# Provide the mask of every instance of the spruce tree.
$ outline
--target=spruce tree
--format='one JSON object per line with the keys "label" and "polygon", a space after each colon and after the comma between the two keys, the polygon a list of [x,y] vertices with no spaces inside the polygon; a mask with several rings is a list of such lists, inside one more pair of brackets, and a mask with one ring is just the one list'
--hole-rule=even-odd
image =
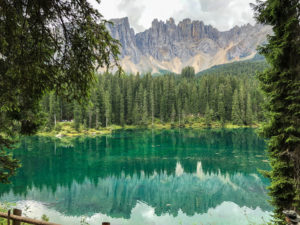
{"label": "spruce tree", "polygon": [[133,109],[133,97],[132,82],[132,76],[128,77],[130,78],[129,82],[127,82],[127,88],[126,97],[125,112],[125,116],[127,124],[131,124],[133,121],[133,117],[132,113]]}
{"label": "spruce tree", "polygon": [[217,99],[218,107],[218,113],[219,119],[222,125],[226,124],[225,123],[225,117],[226,117],[224,101],[224,85],[221,84],[219,88],[218,101]]}
{"label": "spruce tree", "polygon": [[147,94],[145,90],[144,92],[143,101],[142,110],[141,115],[142,113],[142,117],[141,121],[142,125],[147,125],[148,119],[148,109],[147,98]]}
{"label": "spruce tree", "polygon": [[120,120],[120,125],[123,126],[125,125],[124,110],[125,106],[124,105],[124,99],[123,95],[121,95],[120,100],[120,112],[119,116],[120,114],[119,122]]}
{"label": "spruce tree", "polygon": [[212,118],[212,111],[210,109],[208,104],[206,105],[205,116],[205,122],[206,126],[211,126]]}
{"label": "spruce tree", "polygon": [[270,157],[271,170],[267,175],[271,178],[270,193],[275,210],[275,221],[279,224],[284,224],[282,210],[287,209],[294,209],[300,212],[300,93],[300,68],[299,64],[300,58],[300,4],[299,0],[269,0],[265,1],[259,1],[257,5],[253,5],[256,13],[256,18],[258,22],[273,26],[273,34],[268,37],[268,43],[259,49],[260,53],[265,56],[270,66],[265,72],[259,75],[262,88],[266,95],[267,99],[266,108],[268,121],[263,128],[263,135],[269,139],[269,144],[268,149]]}
{"label": "spruce tree", "polygon": [[174,125],[176,114],[176,113],[174,105],[173,104],[171,111],[171,125]]}
{"label": "spruce tree", "polygon": [[241,124],[247,125],[246,120],[246,90],[243,84],[241,84],[240,87],[239,94],[239,98],[240,112]]}
{"label": "spruce tree", "polygon": [[237,89],[234,92],[233,96],[232,105],[232,120],[233,124],[241,125],[242,124],[241,113],[240,102],[239,93]]}
{"label": "spruce tree", "polygon": [[186,78],[190,79],[195,77],[195,69],[193,67],[189,66],[188,66],[184,68],[183,68],[181,72],[181,75]]}
{"label": "spruce tree", "polygon": [[57,99],[57,95],[56,97],[55,94],[51,93],[49,99],[49,124],[52,128],[53,125],[55,127],[57,123],[57,120],[59,112],[59,103]]}
{"label": "spruce tree", "polygon": [[105,125],[106,127],[110,124],[111,120],[111,111],[112,109],[111,104],[110,93],[107,91],[105,91],[104,99],[105,109]]}
{"label": "spruce tree", "polygon": [[74,128],[78,131],[79,131],[80,125],[82,121],[81,122],[82,118],[82,112],[79,104],[77,103],[79,102],[74,101]]}
{"label": "spruce tree", "polygon": [[155,111],[154,98],[153,87],[153,83],[151,84],[150,97],[150,105],[151,119],[151,123],[153,127],[154,124],[154,117]]}
{"label": "spruce tree", "polygon": [[250,94],[248,92],[247,99],[246,115],[246,124],[248,125],[252,125],[253,121],[253,116],[252,103]]}

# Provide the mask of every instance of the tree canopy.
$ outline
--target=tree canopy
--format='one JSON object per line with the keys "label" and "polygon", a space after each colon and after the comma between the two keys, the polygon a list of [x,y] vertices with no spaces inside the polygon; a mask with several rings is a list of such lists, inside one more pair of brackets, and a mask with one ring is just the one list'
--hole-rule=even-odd
{"label": "tree canopy", "polygon": [[50,0],[16,0],[0,1],[0,162],[0,182],[8,182],[8,178],[15,173],[18,162],[7,153],[6,149],[11,147],[12,142],[10,137],[17,134],[33,134],[40,125],[40,118],[39,101],[45,93],[52,91],[68,100],[75,99],[79,101],[89,95],[89,88],[95,79],[94,74],[98,67],[111,66],[111,60],[116,62],[119,51],[119,42],[111,37],[106,27],[107,22],[97,10],[93,8],[87,0],[64,0],[60,1]]}
{"label": "tree canopy", "polygon": [[181,72],[181,74],[182,76],[187,78],[191,78],[195,77],[195,71],[193,67],[191,66],[186,66],[188,67],[184,67]]}
{"label": "tree canopy", "polygon": [[279,224],[285,224],[282,212],[285,209],[296,209],[299,214],[300,208],[300,94],[300,11],[300,4],[299,0],[269,0],[265,1],[258,1],[254,7],[257,21],[264,24],[271,25],[274,33],[268,37],[268,43],[260,48],[260,53],[264,55],[270,66],[265,72],[259,75],[262,87],[267,97],[267,101],[266,105],[268,122],[263,129],[263,134],[270,139],[268,149],[270,154],[271,172],[266,174],[271,178],[270,193],[275,210],[275,222]]}

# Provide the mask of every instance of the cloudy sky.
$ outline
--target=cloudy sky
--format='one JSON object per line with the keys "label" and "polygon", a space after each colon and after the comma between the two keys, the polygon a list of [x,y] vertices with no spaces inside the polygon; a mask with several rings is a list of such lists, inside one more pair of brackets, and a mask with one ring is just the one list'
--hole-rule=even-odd
{"label": "cloudy sky", "polygon": [[95,0],[90,0],[99,10],[106,19],[128,17],[131,25],[136,32],[140,32],[150,27],[154,18],[165,21],[171,17],[173,17],[176,23],[185,18],[190,18],[194,20],[202,20],[206,24],[210,24],[222,31],[227,30],[236,25],[242,25],[248,23],[254,24],[253,13],[249,5],[251,3],[255,3],[255,0],[102,0],[100,5],[95,3]]}

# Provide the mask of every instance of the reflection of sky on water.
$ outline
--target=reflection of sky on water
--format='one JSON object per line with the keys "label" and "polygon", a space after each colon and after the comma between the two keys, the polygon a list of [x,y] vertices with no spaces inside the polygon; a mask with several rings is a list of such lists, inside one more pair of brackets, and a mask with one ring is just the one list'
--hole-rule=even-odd
{"label": "reflection of sky on water", "polygon": [[[84,215],[88,216],[88,220],[107,218],[114,221],[113,225],[120,224],[140,224],[144,220],[146,225],[163,224],[201,224],[199,220],[218,223],[228,220],[228,224],[235,224],[236,218],[243,221],[252,220],[259,222],[262,215],[266,216],[272,210],[267,201],[266,186],[269,182],[257,172],[257,168],[262,169],[268,169],[264,152],[265,145],[263,140],[258,138],[252,129],[220,130],[168,130],[156,132],[148,131],[120,131],[110,136],[91,138],[80,138],[72,140],[61,140],[46,138],[27,138],[22,141],[15,153],[16,157],[20,158],[23,166],[11,185],[0,185],[0,201],[27,202],[36,214],[43,203],[42,209],[48,211],[44,214],[59,220],[78,220]],[[226,212],[225,207],[229,207]]]}
{"label": "reflection of sky on water", "polygon": [[138,201],[134,208],[131,211],[130,218],[126,219],[122,218],[113,218],[101,213],[96,213],[92,215],[84,217],[82,216],[67,216],[38,202],[32,201],[22,201],[17,204],[17,208],[27,209],[26,216],[40,218],[45,214],[49,216],[52,222],[54,222],[66,225],[77,225],[82,224],[82,220],[86,222],[90,225],[97,225],[108,221],[113,225],[181,225],[205,225],[209,224],[218,225],[224,225],[226,224],[235,225],[264,224],[271,219],[270,216],[270,212],[264,212],[258,207],[254,209],[246,207],[240,207],[236,204],[232,202],[223,202],[214,208],[210,208],[206,213],[200,214],[195,214],[192,216],[187,215],[180,210],[176,216],[167,213],[157,216],[153,207],[147,205],[146,203]]}

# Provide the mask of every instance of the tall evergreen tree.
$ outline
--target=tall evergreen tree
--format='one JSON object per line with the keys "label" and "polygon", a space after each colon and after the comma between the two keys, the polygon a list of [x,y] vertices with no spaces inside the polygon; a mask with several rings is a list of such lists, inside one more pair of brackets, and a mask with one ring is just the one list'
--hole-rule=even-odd
{"label": "tall evergreen tree", "polygon": [[211,126],[212,118],[212,113],[211,109],[210,109],[208,104],[206,105],[205,116],[205,123],[207,126]]}
{"label": "tall evergreen tree", "polygon": [[144,92],[143,101],[142,110],[141,115],[142,113],[142,117],[141,121],[142,125],[147,125],[148,121],[148,107],[147,98],[147,94],[145,90]]}
{"label": "tall evergreen tree", "polygon": [[240,101],[239,94],[238,90],[235,90],[233,95],[232,106],[232,121],[234,124],[241,125],[242,123],[241,114]]}
{"label": "tall evergreen tree", "polygon": [[247,101],[246,114],[246,123],[247,125],[251,125],[253,121],[253,116],[252,103],[250,94],[248,93],[247,97]]}
{"label": "tall evergreen tree", "polygon": [[80,125],[82,121],[81,122],[82,118],[82,112],[79,104],[75,101],[74,102],[74,128],[78,131],[79,131]]}
{"label": "tall evergreen tree", "polygon": [[104,99],[105,109],[105,125],[106,127],[110,124],[111,120],[111,111],[112,109],[111,104],[110,93],[107,91],[105,91]]}
{"label": "tall evergreen tree", "polygon": [[195,76],[195,71],[193,67],[189,66],[188,66],[184,68],[183,68],[181,72],[181,75],[186,78],[194,78]]}
{"label": "tall evergreen tree", "polygon": [[154,100],[153,85],[153,83],[151,83],[150,98],[150,104],[151,120],[152,127],[154,124],[154,118],[155,110],[154,106],[155,108]]}
{"label": "tall evergreen tree", "polygon": [[219,120],[220,120],[222,125],[226,124],[225,123],[226,117],[225,106],[224,101],[225,103],[225,93],[224,86],[222,83],[219,87],[218,100],[217,98],[218,108],[218,114]]}
{"label": "tall evergreen tree", "polygon": [[247,124],[246,121],[246,90],[243,84],[240,84],[239,97],[240,114],[241,122],[243,124]]}
{"label": "tall evergreen tree", "polygon": [[175,121],[176,114],[174,105],[173,104],[171,111],[171,124],[173,125]]}
{"label": "tall evergreen tree", "polygon": [[131,124],[133,121],[133,114],[132,116],[133,110],[133,98],[132,81],[132,74],[129,78],[129,81],[127,82],[126,99],[125,110],[126,120],[127,124]]}
{"label": "tall evergreen tree", "polygon": [[54,93],[51,93],[49,99],[49,124],[50,126],[54,126],[55,127],[57,123],[59,111],[59,102],[57,98]]}
{"label": "tall evergreen tree", "polygon": [[284,224],[282,210],[287,209],[296,209],[299,213],[300,209],[300,93],[300,68],[299,64],[300,58],[300,4],[299,0],[269,0],[265,1],[260,1],[254,6],[257,21],[264,24],[271,25],[274,33],[268,37],[268,43],[260,48],[260,53],[264,55],[271,67],[265,72],[259,75],[262,87],[267,97],[267,102],[266,106],[268,122],[263,129],[264,136],[270,139],[268,149],[270,156],[270,163],[272,168],[268,175],[271,179],[270,193],[275,210],[275,219],[278,224]]}
{"label": "tall evergreen tree", "polygon": [[120,111],[119,116],[120,114],[119,122],[120,120],[120,125],[123,126],[125,125],[125,116],[124,118],[125,114],[124,114],[125,112],[124,99],[123,95],[121,95],[120,100]]}

